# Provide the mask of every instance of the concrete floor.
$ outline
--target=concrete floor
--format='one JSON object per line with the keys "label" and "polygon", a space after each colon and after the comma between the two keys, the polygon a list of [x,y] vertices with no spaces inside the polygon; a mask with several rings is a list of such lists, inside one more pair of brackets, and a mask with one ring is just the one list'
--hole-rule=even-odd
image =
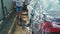
{"label": "concrete floor", "polygon": [[22,30],[22,27],[20,26],[16,26],[16,30],[15,30],[14,34],[29,34],[28,31],[29,30]]}

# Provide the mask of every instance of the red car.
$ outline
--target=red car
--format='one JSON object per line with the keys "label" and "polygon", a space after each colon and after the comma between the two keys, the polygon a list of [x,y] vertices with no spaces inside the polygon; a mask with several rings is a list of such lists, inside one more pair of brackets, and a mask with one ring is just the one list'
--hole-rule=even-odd
{"label": "red car", "polygon": [[49,11],[47,15],[45,14],[43,17],[43,21],[40,26],[41,26],[41,29],[40,29],[42,32],[42,34],[60,34],[60,19],[59,15],[60,17],[59,13],[60,15],[60,11]]}

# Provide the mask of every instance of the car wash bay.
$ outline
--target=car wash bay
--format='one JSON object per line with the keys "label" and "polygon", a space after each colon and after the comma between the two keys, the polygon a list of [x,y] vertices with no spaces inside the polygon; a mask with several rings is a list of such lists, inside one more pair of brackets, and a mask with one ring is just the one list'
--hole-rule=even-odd
{"label": "car wash bay", "polygon": [[[60,0],[29,0],[29,1],[24,1],[27,2],[26,5],[24,5],[23,9],[24,8],[23,11],[21,12],[21,16],[20,16],[21,18],[18,19],[17,17],[17,13],[16,13],[16,6],[15,6],[16,5],[15,2],[12,2],[12,0],[0,0],[0,34],[60,34]],[[29,2],[31,2],[29,3]],[[27,5],[27,7],[26,6]],[[26,8],[27,8],[27,9]]]}

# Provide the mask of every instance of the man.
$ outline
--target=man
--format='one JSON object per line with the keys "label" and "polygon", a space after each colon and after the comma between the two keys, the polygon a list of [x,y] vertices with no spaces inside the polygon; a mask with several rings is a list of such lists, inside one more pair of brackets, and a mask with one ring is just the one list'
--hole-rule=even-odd
{"label": "man", "polygon": [[20,19],[21,13],[23,9],[23,3],[26,1],[24,0],[16,0],[16,6],[17,18]]}

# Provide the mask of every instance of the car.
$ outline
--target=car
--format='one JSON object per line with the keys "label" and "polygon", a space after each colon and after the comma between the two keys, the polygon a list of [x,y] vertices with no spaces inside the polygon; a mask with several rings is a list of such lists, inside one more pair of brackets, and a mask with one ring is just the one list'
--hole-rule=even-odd
{"label": "car", "polygon": [[46,11],[46,14],[43,14],[42,23],[41,21],[40,29],[42,32],[42,34],[60,34],[60,11],[55,11],[51,10],[53,11]]}
{"label": "car", "polygon": [[[40,1],[43,11],[44,9],[45,13],[44,12],[42,13],[43,17],[42,18],[42,22],[40,22],[40,30],[42,33],[40,34],[60,34],[60,0],[47,0],[49,1],[45,0],[41,0],[41,3]],[[43,3],[42,4],[42,2],[43,2]]]}

